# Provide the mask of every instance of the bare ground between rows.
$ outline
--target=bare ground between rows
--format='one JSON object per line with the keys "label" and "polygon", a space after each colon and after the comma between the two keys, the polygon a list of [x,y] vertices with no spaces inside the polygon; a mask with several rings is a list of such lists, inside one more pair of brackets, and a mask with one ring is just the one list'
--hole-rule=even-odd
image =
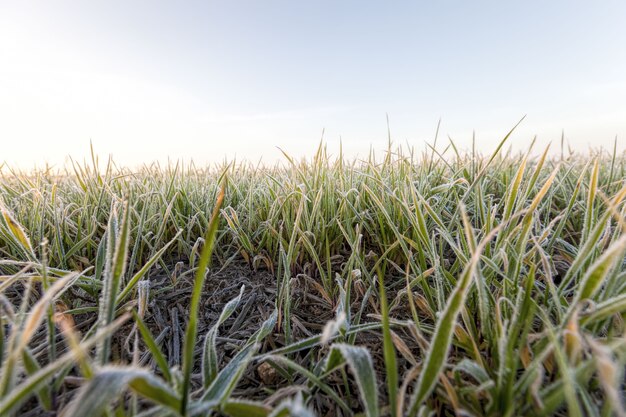
{"label": "bare ground between rows", "polygon": [[[236,311],[219,329],[217,340],[218,361],[221,369],[229,361],[269,317],[275,308],[277,289],[277,278],[267,270],[254,270],[244,261],[235,261],[220,267],[213,267],[207,276],[201,301],[198,332],[195,348],[195,362],[192,377],[193,389],[199,389],[202,385],[201,360],[205,334],[217,321],[225,304],[238,296],[244,285],[242,298]],[[150,298],[144,321],[157,341],[171,368],[181,368],[184,336],[187,326],[193,278],[193,272],[178,269],[179,279],[173,280],[171,274],[156,274],[150,278]],[[322,293],[321,287],[313,283],[314,279],[301,274],[291,280],[291,309],[292,342],[320,334],[327,322],[335,317],[335,303]],[[253,363],[246,370],[232,397],[262,401],[269,405],[274,405],[284,398],[309,389],[306,378],[294,374],[289,381],[270,367],[260,363]],[[143,344],[139,344],[139,355],[134,355],[133,344],[136,332],[132,323],[127,323],[114,335],[112,343],[112,363],[131,364],[134,356],[139,359],[139,365],[148,367],[158,372],[152,357]],[[356,343],[369,349],[378,375],[379,392],[384,393],[384,363],[382,355],[382,341],[379,332],[361,332],[357,337]],[[356,399],[356,386],[349,372],[332,374],[326,382],[339,392],[353,392],[351,407],[359,411],[360,405]],[[72,399],[83,382],[75,368],[66,379],[56,401],[58,411]],[[328,352],[327,346],[292,353],[289,358],[309,369],[324,360]],[[327,395],[315,391],[311,403],[319,415],[328,416],[343,415],[340,409]],[[287,344],[280,322],[263,342],[259,352],[269,352]],[[76,331],[85,332],[96,320],[96,313],[75,315]],[[23,406],[20,415],[27,416],[52,415],[57,413],[44,413],[34,399]],[[378,302],[371,300],[366,304],[362,321],[375,321],[368,314],[376,314]],[[415,355],[418,351],[417,345],[408,334],[400,332],[399,336],[404,340],[407,348]],[[353,291],[351,310],[353,314],[361,306],[363,291]],[[398,365],[401,376],[412,366],[400,355]],[[41,328],[40,337],[35,337],[33,345],[45,346],[45,329]],[[66,348],[59,334],[57,351],[63,352]],[[40,348],[41,357],[45,357],[45,350]],[[70,299],[70,308],[75,308]]]}

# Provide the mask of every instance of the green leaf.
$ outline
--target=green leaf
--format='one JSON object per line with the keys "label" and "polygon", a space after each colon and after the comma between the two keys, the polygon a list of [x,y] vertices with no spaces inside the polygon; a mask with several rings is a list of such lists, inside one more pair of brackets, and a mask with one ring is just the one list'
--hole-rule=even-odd
{"label": "green leaf", "polygon": [[143,339],[146,346],[152,355],[156,362],[156,363],[163,374],[166,380],[170,382],[172,381],[172,376],[166,359],[161,350],[158,346],[150,331],[144,323],[140,316],[133,310],[133,317],[137,325],[137,327]]}
{"label": "green leaf", "polygon": [[589,268],[582,279],[579,285],[579,289],[574,300],[571,305],[572,310],[580,300],[591,299],[598,290],[615,265],[619,262],[623,262],[624,256],[626,249],[626,233],[608,248]]}
{"label": "green leaf", "polygon": [[277,322],[278,314],[278,309],[274,309],[274,310],[268,319],[264,321],[260,328],[249,338],[248,343],[259,343],[269,335],[275,327]]}
{"label": "green leaf", "polygon": [[312,383],[325,393],[338,405],[348,413],[350,413],[350,408],[329,385],[325,384],[317,375],[290,359],[283,356],[275,355],[270,355],[263,358],[270,363],[275,362],[287,367],[292,370],[299,373],[307,378]]}
{"label": "green leaf", "polygon": [[302,397],[299,392],[298,395],[293,399],[288,399],[281,402],[272,412],[269,417],[315,417],[315,415],[304,403]]}
{"label": "green leaf", "polygon": [[218,194],[216,203],[208,227],[205,238],[205,242],[201,252],[198,269],[197,269],[192,293],[189,311],[189,319],[184,341],[183,352],[183,370],[182,393],[181,414],[185,416],[191,381],[191,374],[194,362],[194,350],[196,342],[200,301],[208,267],[210,263],[219,223],[219,213],[224,199],[226,183],[225,179]]}
{"label": "green leaf", "polygon": [[202,360],[202,368],[204,389],[207,389],[216,376],[218,371],[218,364],[216,344],[216,339],[218,332],[219,326],[225,322],[235,311],[241,300],[245,287],[243,284],[238,296],[226,303],[217,321],[210,329],[205,337]]}
{"label": "green leaf", "polygon": [[[103,287],[98,320],[99,326],[105,326],[112,322],[115,314],[117,296],[122,279],[125,272],[127,259],[130,236],[129,215],[130,211],[127,200],[123,205],[123,215],[121,227],[119,233],[116,229],[117,217],[114,212],[111,216],[107,232],[109,238],[107,244],[107,255],[105,261],[105,268],[103,276]],[[110,348],[110,338],[107,337],[99,343],[97,350],[97,355],[101,365],[105,365],[108,361]]]}
{"label": "green leaf", "polygon": [[256,343],[245,347],[234,357],[228,363],[218,374],[212,383],[204,393],[201,400],[204,402],[217,402],[221,403],[226,400],[235,388],[243,373],[259,347]]}
{"label": "green leaf", "polygon": [[271,411],[270,407],[262,403],[253,401],[238,399],[232,399],[225,402],[221,408],[221,412],[232,417],[267,417]]}
{"label": "green leaf", "polygon": [[169,247],[178,239],[182,232],[183,231],[179,231],[173,239],[172,239],[151,257],[142,267],[128,282],[124,288],[119,294],[116,300],[116,304],[119,305],[123,302],[130,293],[140,279],[144,277],[150,269],[162,256]]}
{"label": "green leaf", "polygon": [[25,254],[27,256],[32,259],[36,259],[34,253],[30,240],[21,224],[18,223],[4,206],[0,204],[0,211],[5,224],[13,238],[18,242]]}
{"label": "green leaf", "polygon": [[397,407],[398,374],[396,353],[391,334],[389,318],[389,311],[385,289],[382,274],[379,274],[379,285],[380,301],[382,318],[383,352],[385,365],[387,384],[389,403],[392,417],[400,417]]}
{"label": "green leaf", "polygon": [[[41,369],[41,368],[29,349],[26,348],[22,350],[22,359],[26,370],[29,376],[34,374]],[[43,386],[37,390],[37,396],[40,403],[44,410],[48,411],[52,410],[52,402],[51,391],[49,386]]]}
{"label": "green leaf", "polygon": [[344,344],[337,343],[332,345],[327,360],[325,367],[326,371],[330,370],[337,366],[340,360],[345,360],[353,374],[356,380],[361,400],[365,409],[365,413],[367,417],[375,417],[379,416],[377,385],[376,377],[371,356],[369,352],[366,348]]}
{"label": "green leaf", "polygon": [[445,364],[451,344],[452,338],[458,315],[463,306],[475,274],[483,250],[488,241],[492,239],[504,224],[494,229],[485,237],[478,246],[463,271],[454,290],[450,296],[445,308],[438,318],[433,338],[428,351],[410,404],[409,415],[413,416],[417,414],[419,407],[427,398],[434,388],[439,378],[439,375]]}
{"label": "green leaf", "polygon": [[608,318],[616,314],[621,314],[626,312],[626,293],[625,293],[604,301],[594,306],[592,310],[581,317],[580,321],[582,325],[588,325]]}
{"label": "green leaf", "polygon": [[102,414],[128,387],[144,398],[161,405],[176,413],[180,411],[180,400],[175,392],[160,379],[153,375],[150,371],[139,368],[129,367],[116,367],[108,366],[100,369],[94,378],[82,387],[65,412],[69,416],[96,416]]}
{"label": "green leaf", "polygon": [[[71,350],[53,362],[47,365],[28,377],[6,395],[0,399],[0,416],[6,415],[17,407],[37,392],[46,381],[51,378],[58,372],[76,362],[76,350]],[[79,348],[83,351],[90,349],[99,341],[109,336],[119,328],[128,318],[128,316],[122,316],[108,326],[100,329],[96,334],[80,344]]]}

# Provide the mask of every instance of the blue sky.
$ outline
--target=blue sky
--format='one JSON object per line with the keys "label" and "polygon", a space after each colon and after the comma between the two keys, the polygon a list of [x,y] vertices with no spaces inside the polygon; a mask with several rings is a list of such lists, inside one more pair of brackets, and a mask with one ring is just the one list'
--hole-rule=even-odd
{"label": "blue sky", "polygon": [[464,149],[471,145],[472,131],[476,131],[478,149],[488,152],[524,114],[528,116],[511,140],[512,147],[522,150],[536,134],[541,147],[551,141],[557,148],[562,129],[573,147],[584,152],[590,147],[611,147],[617,134],[619,149],[626,149],[626,5],[624,1],[477,2],[269,1],[122,1],[93,2],[41,1],[0,3],[0,137],[4,150],[0,159],[23,168],[46,162],[62,165],[67,154],[80,158],[89,151],[89,139],[101,155],[112,153],[119,163],[132,165],[155,160],[190,158],[202,163],[231,158],[272,161],[280,157],[279,147],[296,156],[312,155],[323,133],[330,150],[336,153],[340,139],[349,154],[365,154],[369,148],[384,149],[388,137],[385,115],[389,114],[393,141],[422,148],[425,141],[432,141],[437,123],[442,118],[441,141],[449,135]]}

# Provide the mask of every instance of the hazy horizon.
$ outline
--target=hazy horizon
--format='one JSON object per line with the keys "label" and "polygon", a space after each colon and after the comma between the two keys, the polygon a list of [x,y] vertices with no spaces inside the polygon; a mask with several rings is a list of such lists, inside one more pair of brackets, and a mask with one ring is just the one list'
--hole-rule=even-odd
{"label": "hazy horizon", "polygon": [[0,4],[0,123],[1,163],[24,169],[49,164],[62,167],[68,154],[80,161],[89,154],[90,140],[101,157],[112,154],[117,164],[135,166],[154,161],[191,160],[201,165],[234,158],[270,163],[283,158],[279,148],[298,158],[314,154],[322,136],[331,153],[337,154],[340,140],[346,155],[365,155],[371,147],[378,152],[387,148],[387,113],[393,142],[422,149],[424,142],[432,143],[440,119],[439,144],[446,146],[449,135],[461,149],[470,149],[474,130],[478,149],[487,154],[523,115],[528,115],[506,145],[523,152],[537,134],[537,151],[551,141],[553,151],[559,151],[562,130],[569,145],[579,152],[601,147],[611,151],[616,137],[619,151],[626,151],[626,25],[626,2],[610,1],[594,4],[579,1],[531,2],[520,4],[446,2],[434,4],[321,1],[307,4],[287,2],[188,2],[181,4],[162,2],[49,2],[41,1]]}

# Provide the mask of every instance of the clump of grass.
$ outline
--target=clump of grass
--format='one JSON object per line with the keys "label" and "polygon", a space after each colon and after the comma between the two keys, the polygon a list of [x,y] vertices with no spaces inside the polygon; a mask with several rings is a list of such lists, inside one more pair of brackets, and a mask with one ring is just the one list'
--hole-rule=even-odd
{"label": "clump of grass", "polygon": [[[550,157],[547,149],[538,155],[503,153],[506,136],[492,155],[461,154],[453,143],[423,152],[388,148],[383,157],[348,161],[340,154],[333,159],[322,145],[311,161],[297,161],[286,154],[286,164],[269,167],[227,164],[206,169],[181,163],[171,166],[148,165],[133,173],[109,160],[103,168],[94,153],[90,164],[72,163],[69,171],[23,173],[3,168],[0,187],[0,415],[46,412],[70,415],[157,415],[188,416],[218,413],[231,416],[378,415],[624,415],[624,366],[626,362],[626,155],[603,154]],[[250,286],[261,269],[275,277],[275,284],[263,289],[271,306],[245,333],[239,330],[260,306],[235,277],[216,285],[213,276],[244,263]],[[207,301],[225,289],[233,292],[215,317],[207,314]],[[161,327],[163,302],[177,318]]]}

